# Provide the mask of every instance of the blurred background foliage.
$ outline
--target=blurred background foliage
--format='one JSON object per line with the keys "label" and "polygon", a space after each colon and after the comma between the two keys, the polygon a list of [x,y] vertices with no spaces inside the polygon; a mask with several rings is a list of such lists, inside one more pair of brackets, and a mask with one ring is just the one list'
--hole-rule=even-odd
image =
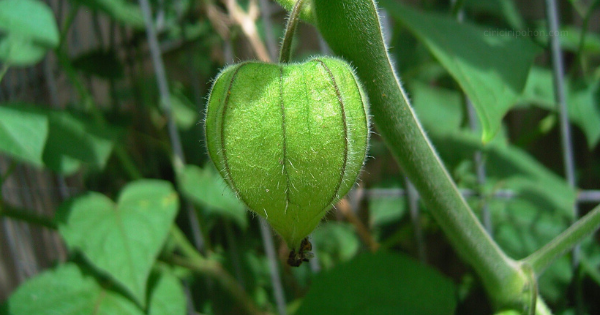
{"label": "blurred background foliage", "polygon": [[[249,59],[275,60],[287,12],[272,0],[0,0],[0,221],[0,314],[169,314],[293,313],[298,314],[488,314],[493,312],[475,273],[458,258],[439,228],[416,197],[375,129],[365,169],[356,188],[332,210],[310,238],[317,258],[295,269],[284,264],[288,253],[285,244],[237,201],[206,157],[202,120],[210,82],[225,65]],[[600,0],[559,1],[562,25],[558,35],[564,55],[565,85],[573,148],[561,147],[544,1],[458,0],[461,23],[450,15],[452,4],[446,0],[409,1],[381,0],[381,16],[391,54],[416,111],[444,163],[495,240],[514,259],[524,258],[567,228],[574,219],[573,205],[578,205],[581,216],[600,201]],[[568,255],[557,261],[539,279],[539,290],[556,314],[600,314],[600,248],[597,235],[582,243],[579,264],[574,270]],[[293,58],[298,61],[330,51],[313,26],[302,24],[295,38]],[[562,153],[566,149],[575,157],[576,189],[565,180]],[[150,19],[144,17],[144,5],[149,6]]]}

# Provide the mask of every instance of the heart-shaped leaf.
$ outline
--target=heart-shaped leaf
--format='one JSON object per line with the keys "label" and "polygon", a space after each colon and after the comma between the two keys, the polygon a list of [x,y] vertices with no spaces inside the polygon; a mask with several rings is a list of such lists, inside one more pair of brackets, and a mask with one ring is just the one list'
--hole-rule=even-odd
{"label": "heart-shaped leaf", "polygon": [[49,129],[48,118],[44,115],[34,111],[30,111],[22,107],[3,107],[0,107],[0,152],[4,152],[19,160],[30,163],[38,167],[43,167],[42,156]]}
{"label": "heart-shaped leaf", "polygon": [[69,175],[77,171],[80,167],[85,166],[95,170],[104,168],[110,156],[118,134],[115,127],[101,125],[86,117],[76,115],[71,112],[52,110],[26,103],[10,103],[0,107],[0,150],[5,152],[22,161],[27,162],[39,167],[45,166],[54,171],[65,175]]}
{"label": "heart-shaped leaf", "polygon": [[59,34],[52,10],[43,1],[27,0],[5,0],[0,2],[0,33],[8,35],[0,37],[0,59],[11,64],[22,65],[28,65],[36,63],[43,57],[48,49],[55,48],[59,43]]}
{"label": "heart-shaped leaf", "polygon": [[57,220],[59,224],[59,231],[71,249],[81,251],[90,263],[126,288],[141,305],[145,305],[146,295],[146,285],[149,273],[162,246],[167,237],[178,208],[178,197],[170,183],[157,180],[140,180],[130,184],[123,189],[117,204],[102,194],[92,192],[63,204],[57,213]]}
{"label": "heart-shaped leaf", "polygon": [[48,139],[44,153],[44,161],[47,167],[62,174],[68,175],[74,173],[83,165],[96,169],[101,169],[105,166],[112,151],[117,134],[114,128],[107,128],[107,126],[102,126],[84,117],[78,117],[66,111],[48,111],[47,115],[49,120],[50,128]]}
{"label": "heart-shaped leaf", "polygon": [[182,194],[193,202],[201,207],[205,215],[212,216],[227,217],[244,229],[248,226],[248,222],[245,207],[242,202],[237,199],[234,194],[214,168],[208,164],[204,169],[194,165],[186,165],[184,169],[178,174],[178,179]]}
{"label": "heart-shaped leaf", "polygon": [[86,273],[75,264],[71,263],[57,267],[53,270],[47,271],[29,280],[20,286],[0,309],[0,314],[21,315],[52,315],[57,314],[70,315],[108,314],[131,315],[140,315],[144,314],[131,300],[99,284],[94,277]]}

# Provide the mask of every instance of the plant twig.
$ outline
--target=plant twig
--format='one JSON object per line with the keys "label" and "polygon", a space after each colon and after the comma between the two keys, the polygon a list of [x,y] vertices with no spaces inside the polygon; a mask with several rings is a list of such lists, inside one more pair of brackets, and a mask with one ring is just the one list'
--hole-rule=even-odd
{"label": "plant twig", "polygon": [[0,81],[1,83],[3,78],[7,72],[9,68],[10,67],[8,63],[4,63],[0,69]]}
{"label": "plant twig", "polygon": [[[55,52],[60,63],[67,76],[77,91],[86,109],[89,110],[96,122],[102,125],[108,125],[102,114],[95,105],[93,98],[77,77],[75,70],[73,68],[70,60],[62,49],[57,49]],[[116,156],[119,160],[130,178],[134,179],[138,179],[143,177],[141,173],[137,168],[121,144],[116,143],[113,149]]]}
{"label": "plant twig", "polygon": [[[599,5],[600,7],[600,0],[596,0],[590,5],[585,14],[583,18],[577,51],[572,64],[580,64],[583,75],[585,76],[586,71],[585,66],[583,60],[583,51],[585,42],[585,38],[587,34],[590,20],[591,20],[592,14]],[[577,67],[573,66],[571,69],[569,74],[572,79],[574,79],[576,73]]]}
{"label": "plant twig", "polygon": [[207,13],[206,14],[212,26],[222,39],[225,40],[229,39],[230,33],[229,28],[233,21],[223,12],[214,4],[212,0],[204,0],[203,4]]}
{"label": "plant twig", "polygon": [[354,213],[351,208],[350,204],[345,197],[337,203],[336,207],[338,211],[340,211],[348,221],[350,223],[354,226],[358,234],[362,240],[367,246],[371,252],[377,251],[380,245],[373,237],[367,228]]}
{"label": "plant twig", "polygon": [[174,225],[170,231],[170,235],[173,240],[177,246],[184,256],[195,261],[202,261],[207,259],[198,252],[194,246],[190,243],[184,233],[175,225]]}
{"label": "plant twig", "polygon": [[260,39],[255,23],[259,15],[258,4],[257,6],[256,0],[250,0],[248,13],[245,13],[236,0],[226,0],[225,3],[232,19],[241,26],[243,32],[248,39],[259,60],[266,62],[270,61],[270,57],[265,45]]}
{"label": "plant twig", "polygon": [[79,10],[80,3],[75,3],[72,8],[68,11],[68,14],[66,19],[63,24],[59,39],[59,47],[55,50],[60,51],[61,51],[64,46],[66,45],[67,37],[69,31],[71,26],[75,19]]}
{"label": "plant twig", "polygon": [[543,247],[522,260],[524,262],[530,265],[538,276],[556,259],[561,256],[583,240],[587,236],[591,234],[600,227],[600,205],[581,218],[566,230]]}
{"label": "plant twig", "polygon": [[261,312],[255,304],[246,293],[243,289],[230,274],[226,272],[218,262],[213,260],[197,261],[174,256],[166,260],[166,261],[178,266],[186,268],[198,274],[209,276],[218,281],[235,299],[244,309],[248,314],[255,315],[264,315],[268,313]]}
{"label": "plant twig", "polygon": [[275,37],[273,33],[273,29],[271,15],[271,6],[270,1],[266,0],[260,0],[261,13],[262,19],[264,25],[265,33],[265,39],[271,59],[273,60],[276,58],[277,50],[277,43]]}
{"label": "plant twig", "polygon": [[178,265],[186,268],[200,274],[210,276],[219,282],[223,287],[229,291],[232,295],[244,308],[248,314],[256,315],[265,313],[261,312],[255,304],[250,298],[241,286],[221,265],[218,261],[202,256],[187,239],[181,230],[175,225],[171,230],[170,235],[177,247],[186,258],[174,256],[167,260],[173,264]]}
{"label": "plant twig", "polygon": [[[314,11],[312,7],[312,1],[310,1],[303,6],[303,8],[300,13],[300,18],[307,22],[311,24],[316,25],[316,17],[314,13]],[[288,11],[292,11],[296,3],[296,0],[276,0],[276,3],[277,2]]]}
{"label": "plant twig", "polygon": [[293,39],[297,26],[299,20],[299,16],[303,6],[305,0],[297,0],[295,5],[290,13],[286,27],[285,33],[281,47],[279,59],[279,63],[288,63],[291,58],[291,48]]}
{"label": "plant twig", "polygon": [[333,51],[352,63],[367,91],[371,105],[371,111],[376,127],[407,176],[418,190],[423,201],[463,260],[473,266],[480,277],[491,298],[498,307],[514,306],[518,308],[526,305],[530,301],[524,301],[520,293],[529,280],[524,275],[514,261],[508,257],[490,237],[464,199],[438,156],[416,117],[389,58],[382,33],[375,0],[313,0],[312,4],[318,21],[319,29]]}
{"label": "plant twig", "polygon": [[57,225],[55,221],[48,217],[38,214],[31,210],[26,209],[22,209],[10,206],[4,203],[0,204],[0,217],[5,217],[25,222],[42,226],[53,230],[57,230]]}

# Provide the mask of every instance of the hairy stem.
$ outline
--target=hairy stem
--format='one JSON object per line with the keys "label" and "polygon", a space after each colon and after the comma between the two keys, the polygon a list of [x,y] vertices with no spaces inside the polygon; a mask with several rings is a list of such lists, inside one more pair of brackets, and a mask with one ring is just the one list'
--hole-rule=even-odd
{"label": "hairy stem", "polygon": [[529,279],[512,259],[508,258],[486,232],[459,192],[418,122],[389,59],[382,34],[376,6],[373,0],[314,0],[313,4],[319,29],[334,52],[353,63],[360,78],[367,90],[371,105],[371,112],[376,126],[407,176],[413,183],[419,192],[423,200],[461,257],[473,267],[481,277],[488,292],[498,306],[512,306],[522,309],[527,307],[529,300],[525,300],[521,293],[527,286]]}
{"label": "hairy stem", "polygon": [[586,237],[596,231],[600,226],[600,205],[581,218],[557,237],[543,247],[524,259],[522,261],[530,265],[537,275],[541,274],[553,261],[560,257],[579,243]]}
{"label": "hairy stem", "polygon": [[[310,3],[306,3],[300,11],[300,18],[308,23],[315,25],[316,25],[316,19],[312,5],[312,1],[308,2]],[[288,11],[292,11],[297,2],[296,0],[276,0],[278,3]]]}
{"label": "hairy stem", "polygon": [[291,58],[291,48],[293,39],[299,20],[299,16],[305,0],[297,0],[289,16],[280,52],[279,61],[281,63],[288,63]]}

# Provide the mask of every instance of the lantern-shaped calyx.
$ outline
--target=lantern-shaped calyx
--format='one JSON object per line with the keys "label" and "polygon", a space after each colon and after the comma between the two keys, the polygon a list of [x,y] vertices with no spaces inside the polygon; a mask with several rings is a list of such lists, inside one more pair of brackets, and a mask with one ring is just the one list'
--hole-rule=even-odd
{"label": "lantern-shaped calyx", "polygon": [[270,64],[258,62],[246,62],[230,66],[220,73],[213,85],[206,115],[206,136],[209,153],[217,169],[239,198],[255,213],[265,218],[294,251],[301,251],[301,243],[308,234],[312,232],[329,209],[348,192],[356,181],[365,159],[368,145],[369,127],[366,98],[355,75],[349,65],[342,60],[328,57],[319,57],[301,64]]}

